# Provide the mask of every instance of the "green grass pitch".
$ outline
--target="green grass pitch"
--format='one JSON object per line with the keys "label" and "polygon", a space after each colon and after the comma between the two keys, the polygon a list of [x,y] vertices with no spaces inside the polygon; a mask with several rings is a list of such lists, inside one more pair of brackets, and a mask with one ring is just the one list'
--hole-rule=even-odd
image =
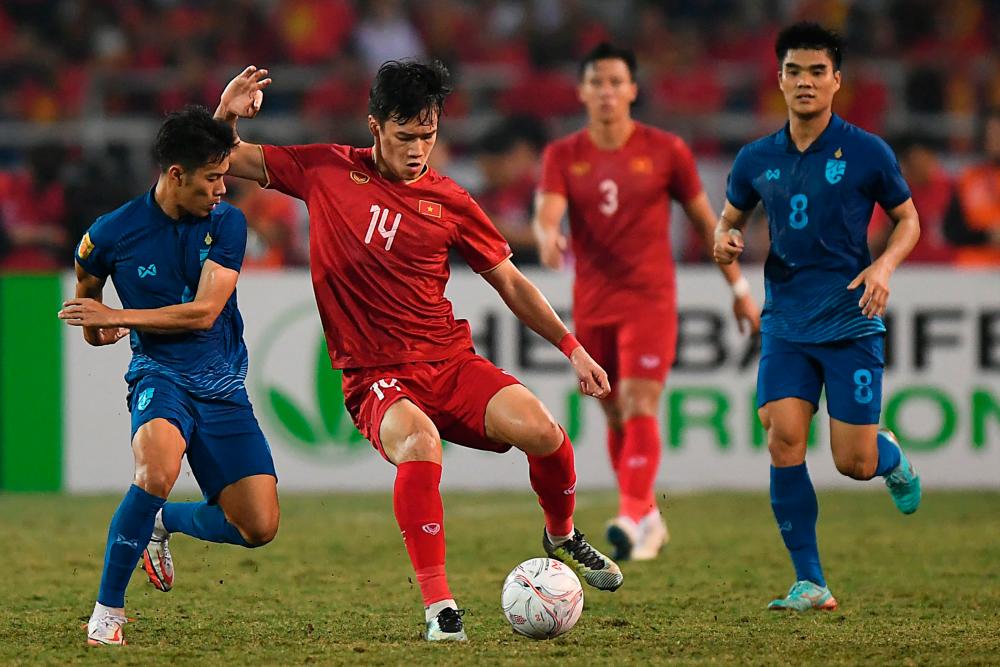
{"label": "green grass pitch", "polygon": [[[173,592],[157,593],[138,572],[130,584],[126,648],[87,649],[83,628],[96,595],[107,523],[119,498],[0,495],[0,664],[242,665],[355,664],[419,665],[826,664],[927,665],[1000,663],[1000,494],[984,492],[929,492],[915,516],[899,516],[885,492],[820,492],[820,545],[827,576],[842,609],[836,612],[787,615],[766,612],[765,603],[788,588],[794,576],[771,516],[766,493],[704,493],[670,496],[665,503],[673,541],[658,562],[624,564],[625,585],[613,595],[587,588],[584,614],[572,633],[545,643],[513,635],[499,611],[499,587],[507,572],[521,560],[540,555],[541,512],[529,494],[445,494],[451,586],[466,615],[469,644],[431,646],[418,639],[423,625],[420,599],[391,510],[389,494],[284,495],[281,529],[275,542],[257,551],[202,543],[178,534],[171,543],[178,574]],[[581,493],[577,524],[603,547],[602,526],[615,507],[610,493]]]}

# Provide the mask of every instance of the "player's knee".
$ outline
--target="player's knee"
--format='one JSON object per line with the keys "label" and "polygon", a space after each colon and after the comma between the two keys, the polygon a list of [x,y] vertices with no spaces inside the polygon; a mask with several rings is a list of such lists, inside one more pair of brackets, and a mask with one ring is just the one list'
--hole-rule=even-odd
{"label": "player's knee", "polygon": [[768,448],[773,464],[782,467],[801,464],[804,459],[806,448],[806,439],[792,434],[772,429],[768,434]]}
{"label": "player's knee", "polygon": [[162,498],[166,498],[169,494],[177,478],[177,471],[162,467],[144,466],[137,469],[135,473],[134,480],[135,485],[152,495]]}
{"label": "player's knee", "polygon": [[441,455],[440,437],[435,433],[420,429],[411,433],[404,438],[401,447],[402,460],[440,461]]}
{"label": "player's knee", "polygon": [[623,422],[636,417],[656,416],[658,412],[658,398],[643,395],[630,398],[624,398],[621,413],[621,418]]}
{"label": "player's knee", "polygon": [[545,455],[553,453],[558,450],[563,443],[564,439],[564,434],[562,429],[558,423],[550,416],[546,414],[545,418],[541,419],[537,427],[542,450],[541,454]]}
{"label": "player's knee", "polygon": [[559,425],[547,411],[540,409],[521,419],[522,435],[515,444],[527,454],[535,456],[546,456],[558,450],[564,439],[563,431]]}
{"label": "player's knee", "polygon": [[772,424],[769,412],[766,407],[760,407],[757,412],[758,416],[764,430],[766,431],[770,430]]}
{"label": "player's knee", "polygon": [[255,548],[263,546],[267,544],[273,540],[277,534],[279,522],[277,514],[271,516],[256,518],[242,526],[239,526],[240,531],[244,538],[249,548]]}
{"label": "player's knee", "polygon": [[877,465],[877,461],[869,459],[861,454],[857,456],[835,457],[835,464],[839,472],[843,475],[856,480],[868,480],[874,477],[875,472]]}
{"label": "player's knee", "polygon": [[625,421],[637,417],[656,416],[658,412],[661,390],[660,386],[649,382],[634,383],[630,382],[623,385],[621,393],[621,419]]}

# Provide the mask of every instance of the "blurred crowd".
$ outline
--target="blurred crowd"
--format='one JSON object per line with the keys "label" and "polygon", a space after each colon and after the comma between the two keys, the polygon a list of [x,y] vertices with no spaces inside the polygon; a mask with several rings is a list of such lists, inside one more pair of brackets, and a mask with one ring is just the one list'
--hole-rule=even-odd
{"label": "blurred crowd", "polygon": [[[386,59],[432,55],[446,61],[455,76],[456,92],[449,100],[434,165],[470,189],[510,241],[522,265],[536,261],[530,226],[532,200],[544,143],[584,124],[576,94],[576,59],[605,38],[637,50],[641,94],[634,113],[638,118],[681,134],[695,150],[714,204],[719,204],[727,166],[736,147],[781,125],[785,108],[776,84],[772,42],[780,24],[806,18],[840,29],[847,39],[844,82],[834,108],[849,120],[888,138],[896,149],[922,219],[924,234],[910,261],[1000,265],[1000,3],[983,0],[764,0],[757,2],[730,0],[409,0],[4,0],[0,15],[0,270],[65,269],[72,246],[94,218],[147,188],[155,178],[146,150],[162,112],[193,102],[212,106],[226,81],[248,63],[269,67],[276,79],[265,100],[268,137],[280,143],[315,141],[368,142],[364,123],[370,75]],[[306,216],[300,202],[229,179],[230,200],[245,209],[252,228],[247,266],[271,268],[304,265],[308,258]],[[679,233],[675,245],[679,259],[702,262],[705,254],[694,234]],[[884,217],[876,215],[871,242],[877,251],[890,231]]]}

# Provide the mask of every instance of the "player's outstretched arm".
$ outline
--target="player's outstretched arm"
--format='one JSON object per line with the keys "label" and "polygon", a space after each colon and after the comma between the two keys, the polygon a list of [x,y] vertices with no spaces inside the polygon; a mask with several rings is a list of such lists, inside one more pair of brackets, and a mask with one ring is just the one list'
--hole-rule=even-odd
{"label": "player's outstretched arm", "polygon": [[[719,262],[718,265],[733,294],[733,311],[741,333],[757,333],[760,327],[760,310],[750,291],[749,283],[743,275],[736,259],[728,263]],[[701,234],[706,244],[706,248],[712,248],[714,257],[716,219],[706,192],[702,191],[699,195],[682,205],[688,218]]]}
{"label": "player's outstretched arm", "polygon": [[575,340],[547,300],[537,287],[521,273],[511,261],[508,259],[481,275],[498,293],[510,309],[523,323],[564,352],[569,359],[578,377],[582,391],[587,394],[599,398],[606,397],[610,392],[610,384],[606,373]]}
{"label": "player's outstretched arm", "polygon": [[[95,277],[87,272],[80,264],[76,262],[76,271],[77,281],[75,293],[76,299],[66,303],[82,299],[90,300],[97,303],[101,303],[103,295],[103,288],[107,279]],[[117,326],[105,328],[104,327],[83,325],[82,329],[85,341],[89,344],[95,346],[111,345],[129,334],[129,329]],[[62,310],[58,315],[62,319]]]}
{"label": "player's outstretched arm", "polygon": [[532,224],[542,264],[551,269],[561,269],[563,265],[563,254],[567,245],[567,241],[560,228],[560,224],[568,206],[567,199],[561,194],[545,192],[537,192],[535,199],[535,213]]}
{"label": "player's outstretched arm", "polygon": [[125,327],[149,333],[172,334],[210,329],[235,289],[239,273],[207,259],[201,273],[196,296],[192,302],[151,309],[116,309],[106,306],[98,299],[90,297],[80,297],[64,302],[64,306],[58,316],[72,326],[81,326],[85,328],[118,328]]}
{"label": "player's outstretched arm", "polygon": [[260,110],[263,100],[263,91],[271,82],[266,69],[259,69],[251,65],[229,82],[221,95],[220,102],[215,112],[215,118],[229,123],[237,135],[238,144],[229,155],[230,162],[228,174],[238,177],[256,181],[262,185],[266,185],[267,178],[261,146],[240,140],[236,128],[238,118],[254,118]]}
{"label": "player's outstretched arm", "polygon": [[913,249],[920,237],[919,218],[912,199],[906,201],[887,212],[894,224],[894,229],[888,240],[885,251],[870,265],[865,269],[848,285],[847,289],[852,291],[864,283],[865,289],[859,301],[863,314],[870,319],[885,314],[889,295],[888,283],[891,275]]}

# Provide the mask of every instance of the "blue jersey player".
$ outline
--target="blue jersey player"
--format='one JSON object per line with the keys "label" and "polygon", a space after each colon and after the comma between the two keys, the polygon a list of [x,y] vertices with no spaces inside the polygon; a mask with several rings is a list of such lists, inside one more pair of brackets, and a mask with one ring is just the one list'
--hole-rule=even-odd
{"label": "blue jersey player", "polygon": [[[889,277],[919,239],[918,217],[894,156],[884,141],[832,114],[832,99],[840,86],[841,42],[838,36],[816,24],[802,23],[783,29],[776,42],[780,86],[788,108],[789,123],[782,129],[740,149],[729,177],[726,203],[716,230],[714,258],[723,265],[733,261],[743,250],[741,229],[758,203],[762,201],[768,216],[770,250],[765,266],[765,302],[762,318],[762,347],[757,386],[758,414],[767,433],[771,462],[771,501],[775,518],[796,570],[796,581],[786,597],[770,602],[770,610],[836,609],[838,604],[826,584],[820,564],[816,536],[817,500],[805,463],[807,435],[823,387],[826,393],[832,453],[839,472],[860,481],[882,476],[898,509],[909,515],[920,505],[920,482],[890,431],[879,430],[882,390],[884,325],[881,319],[887,305]],[[873,263],[867,244],[867,228],[876,202],[896,224],[884,253]]]}
{"label": "blue jersey player", "polygon": [[[241,211],[221,201],[230,152],[236,143],[233,129],[198,106],[168,115],[159,131],[153,153],[162,171],[154,188],[98,219],[81,240],[76,253],[77,297],[65,302],[58,316],[71,326],[81,326],[88,344],[109,345],[129,334],[133,355],[126,376],[135,468],[134,480],[110,522],[98,600],[88,626],[88,644],[123,644],[124,591],[140,557],[151,581],[161,591],[171,590],[174,569],[166,541],[171,532],[180,532],[208,541],[252,547],[268,543],[277,531],[279,512],[274,469],[270,449],[255,418],[244,385],[248,361],[235,289],[246,246],[246,220]],[[165,501],[178,476],[184,454],[203,492],[205,502],[169,503]],[[110,276],[124,308],[116,310],[102,304],[102,290]]]}

